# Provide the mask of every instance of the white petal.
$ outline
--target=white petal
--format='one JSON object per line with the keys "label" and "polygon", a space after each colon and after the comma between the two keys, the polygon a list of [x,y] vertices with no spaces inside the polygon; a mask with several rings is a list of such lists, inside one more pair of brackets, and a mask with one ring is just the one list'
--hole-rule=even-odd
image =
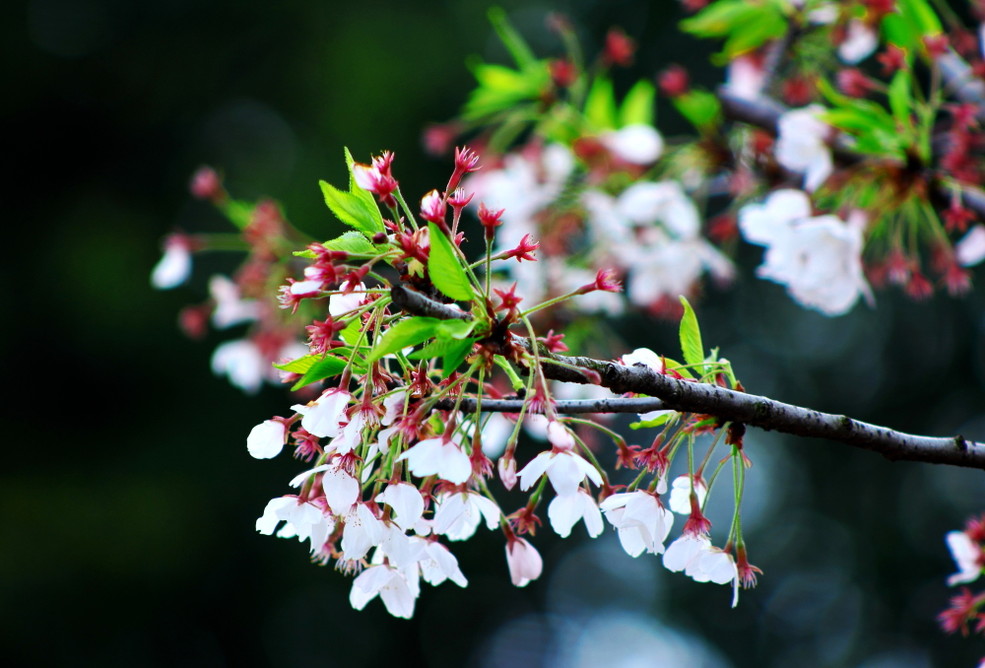
{"label": "white petal", "polygon": [[377,502],[383,502],[391,506],[397,515],[392,521],[404,531],[412,529],[421,517],[424,510],[424,501],[419,490],[414,486],[408,483],[390,484],[383,492],[376,497]]}
{"label": "white petal", "polygon": [[154,287],[160,289],[171,289],[185,282],[191,274],[191,255],[187,247],[183,244],[168,244],[161,258],[154,268],[151,275],[151,282]]}
{"label": "white petal", "polygon": [[283,422],[275,420],[267,420],[252,429],[247,439],[247,446],[249,454],[253,457],[259,459],[269,459],[275,457],[282,451],[286,438],[286,428]]}
{"label": "white petal", "polygon": [[547,470],[555,454],[549,451],[546,451],[539,454],[521,470],[517,473],[520,483],[520,487],[521,491],[526,491],[534,485]]}
{"label": "white petal", "polygon": [[322,484],[329,507],[335,515],[345,516],[359,498],[360,492],[360,483],[346,471],[336,468],[331,468],[324,473]]}
{"label": "white petal", "polygon": [[955,256],[959,264],[966,267],[974,266],[981,262],[985,257],[985,225],[977,224],[955,246]]}

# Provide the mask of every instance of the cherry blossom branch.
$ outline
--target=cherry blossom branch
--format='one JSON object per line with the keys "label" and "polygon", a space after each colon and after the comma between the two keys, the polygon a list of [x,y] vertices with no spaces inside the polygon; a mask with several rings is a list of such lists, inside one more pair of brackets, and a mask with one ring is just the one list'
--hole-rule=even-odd
{"label": "cherry blossom branch", "polygon": [[[642,413],[667,409],[666,405],[662,400],[651,397],[630,397],[626,398],[605,398],[586,400],[562,400],[554,402],[553,408],[557,413],[566,414],[619,413]],[[526,402],[522,399],[490,399],[482,398],[481,407],[483,412],[519,413]],[[460,410],[467,413],[475,411],[480,404],[476,398],[464,398],[459,405]],[[436,404],[436,408],[446,410],[452,409],[456,401],[452,399],[443,399]],[[527,413],[534,412],[528,404]]]}
{"label": "cherry blossom branch", "polygon": [[[739,97],[725,87],[720,87],[717,93],[724,112],[730,119],[758,127],[775,135],[777,131],[777,120],[788,108],[775,100],[765,97],[754,99]],[[985,191],[970,186],[962,185],[960,194],[963,205],[985,219]],[[861,160],[862,156],[852,152],[847,145],[836,140],[833,150],[835,157],[843,163],[854,164]],[[944,201],[949,201],[952,196],[952,190],[933,181],[933,186],[938,196]]]}
{"label": "cherry blossom branch", "polygon": [[[985,443],[970,441],[959,435],[951,437],[933,437],[913,435],[839,415],[830,414],[781,402],[765,397],[735,391],[711,384],[681,380],[664,374],[657,374],[643,365],[627,366],[620,363],[579,356],[564,356],[549,352],[542,346],[537,349],[545,378],[588,385],[593,380],[617,394],[631,393],[647,395],[661,401],[660,408],[713,415],[723,420],[799,436],[822,438],[873,451],[891,460],[906,460],[985,469]],[[463,316],[455,307],[438,303],[416,292],[395,285],[394,302],[412,314],[460,320]],[[506,412],[517,412],[523,402],[508,400],[499,409]],[[512,343],[529,350],[529,340],[513,335]],[[483,400],[482,410],[496,411],[494,400]],[[608,412],[595,404],[589,412]]]}

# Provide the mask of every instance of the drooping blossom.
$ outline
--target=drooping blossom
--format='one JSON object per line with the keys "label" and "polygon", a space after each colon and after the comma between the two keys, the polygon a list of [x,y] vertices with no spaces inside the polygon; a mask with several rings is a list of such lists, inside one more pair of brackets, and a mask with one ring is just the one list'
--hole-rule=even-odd
{"label": "drooping blossom", "polygon": [[582,489],[578,489],[573,494],[559,495],[552,500],[548,508],[548,517],[552,527],[558,535],[564,538],[568,537],[576,523],[583,520],[589,535],[594,538],[601,534],[603,530],[602,516],[598,506],[592,496]]}
{"label": "drooping blossom", "polygon": [[[271,499],[266,506],[261,517],[256,522],[256,530],[263,535],[273,535],[276,530],[277,537],[286,538],[297,537],[300,542],[310,539],[310,549],[312,553],[320,549],[334,528],[334,523],[319,507],[296,496],[286,496]],[[281,522],[285,522],[278,531],[277,527]]]}
{"label": "drooping blossom", "polygon": [[292,406],[293,410],[302,415],[302,427],[312,434],[323,438],[328,437],[333,438],[340,435],[343,427],[347,422],[345,411],[352,397],[349,392],[336,388],[330,388],[324,392],[315,400],[306,405],[298,405]]}
{"label": "drooping blossom", "polygon": [[416,600],[420,592],[420,587],[416,570],[410,573],[403,570],[381,564],[371,566],[358,575],[353,582],[349,602],[355,610],[362,610],[373,599],[379,595],[390,615],[409,620],[413,615]]}
{"label": "drooping blossom", "polygon": [[506,549],[506,557],[512,583],[518,587],[523,587],[540,576],[543,568],[543,562],[537,550],[526,540],[522,538],[511,537],[507,542]]}
{"label": "drooping blossom", "polygon": [[422,440],[401,455],[397,461],[407,460],[410,471],[417,477],[424,477],[435,475],[442,479],[452,483],[459,484],[465,483],[471,475],[472,470],[471,461],[460,445],[440,435],[439,437]]}
{"label": "drooping blossom", "polygon": [[685,534],[669,545],[663,556],[663,565],[669,570],[676,572],[682,571],[697,582],[712,582],[718,584],[733,583],[733,607],[737,606],[738,598],[739,576],[737,567],[731,554],[713,546],[708,536]]}
{"label": "drooping blossom", "polygon": [[489,530],[495,529],[503,515],[497,504],[479,493],[467,490],[464,491],[438,495],[432,528],[435,534],[444,535],[450,540],[455,541],[467,540],[473,536],[480,522],[484,522]]}
{"label": "drooping blossom", "polygon": [[[671,490],[669,504],[670,509],[674,512],[684,515],[690,515],[692,511],[691,502],[692,482],[692,476],[688,475],[681,475],[674,479],[671,485]],[[707,493],[707,487],[703,479],[698,478],[694,480],[693,490],[696,495],[699,507],[703,504]]]}
{"label": "drooping blossom", "polygon": [[557,422],[552,420],[548,423],[547,435],[554,448],[539,454],[517,473],[522,492],[530,489],[545,473],[557,495],[566,495],[575,493],[580,484],[587,478],[597,485],[602,485],[602,479],[598,470],[582,457],[571,451],[574,446],[574,441],[569,432]]}
{"label": "drooping blossom", "polygon": [[616,530],[623,549],[632,557],[637,557],[644,552],[660,555],[665,549],[663,544],[670,532],[674,519],[673,512],[663,507],[655,495],[642,491],[612,494],[599,505],[606,518]]}

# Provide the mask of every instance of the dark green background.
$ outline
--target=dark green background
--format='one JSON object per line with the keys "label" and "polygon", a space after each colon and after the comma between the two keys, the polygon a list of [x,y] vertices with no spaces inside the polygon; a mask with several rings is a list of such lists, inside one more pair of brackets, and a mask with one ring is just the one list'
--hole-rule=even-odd
{"label": "dark green background", "polygon": [[[208,373],[209,356],[221,335],[198,344],[182,338],[174,324],[179,307],[204,298],[207,275],[230,267],[222,258],[199,263],[191,286],[168,293],[151,291],[148,276],[167,231],[222,230],[222,220],[186,194],[189,175],[202,162],[220,167],[237,196],[278,198],[295,224],[317,237],[338,231],[320,198],[317,179],[343,180],[342,146],[363,158],[386,147],[397,152],[397,173],[411,198],[445,182],[449,165],[422,155],[420,128],[452,116],[470,87],[465,55],[502,58],[479,2],[126,2],[119,0],[37,0],[7,8],[1,27],[5,72],[2,96],[7,288],[2,297],[5,362],[5,463],[0,469],[0,653],[10,665],[451,666],[703,665],[716,666],[972,666],[983,645],[940,634],[933,619],[949,595],[943,579],[953,569],[942,535],[985,506],[983,473],[901,463],[836,445],[750,432],[750,504],[758,508],[748,536],[752,558],[767,574],[733,611],[726,590],[665,572],[655,558],[629,559],[614,544],[611,531],[592,543],[538,534],[546,575],[524,590],[509,586],[500,536],[484,532],[454,548],[471,585],[424,589],[414,621],[392,620],[377,601],[358,614],[346,603],[350,579],[308,564],[303,546],[254,534],[254,519],[300,467],[291,461],[259,462],[247,457],[243,440],[253,424],[286,410],[289,399],[274,389],[249,397]],[[759,252],[743,251],[743,281],[729,291],[711,291],[699,309],[707,344],[722,346],[749,390],[918,432],[985,438],[985,303],[981,295],[914,304],[890,292],[839,320],[826,319],[793,306],[780,287],[751,279]],[[565,10],[583,30],[591,52],[608,25],[619,24],[642,43],[636,76],[649,76],[672,60],[702,68],[707,49],[676,34],[677,2],[503,3],[537,48],[556,48],[542,24],[547,10]],[[675,352],[674,326],[637,319],[623,327],[629,343]],[[681,127],[662,109],[661,129]]]}

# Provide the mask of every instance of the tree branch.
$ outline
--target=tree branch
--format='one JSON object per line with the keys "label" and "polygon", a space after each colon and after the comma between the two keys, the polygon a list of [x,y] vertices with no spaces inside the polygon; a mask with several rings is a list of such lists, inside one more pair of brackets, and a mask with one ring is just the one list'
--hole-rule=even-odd
{"label": "tree branch", "polygon": [[[687,381],[656,373],[643,365],[627,366],[620,363],[579,356],[563,356],[539,348],[538,352],[545,377],[559,381],[586,384],[588,378],[596,374],[600,384],[617,394],[631,393],[647,395],[660,401],[660,408],[713,415],[723,420],[799,436],[821,438],[877,452],[890,460],[906,460],[985,469],[985,443],[970,441],[959,435],[951,437],[932,437],[913,435],[839,415],[825,413],[705,383]],[[395,286],[402,294],[399,304],[411,314],[461,320],[462,312],[399,286]],[[505,401],[498,410],[517,413],[522,402]],[[529,350],[530,340],[513,334],[514,343]],[[497,411],[497,404],[492,399],[481,402],[484,411]],[[589,412],[610,412],[599,409],[597,402]],[[581,407],[581,403],[568,405]]]}
{"label": "tree branch", "polygon": [[[553,406],[555,411],[562,414],[623,413],[644,413],[668,408],[662,400],[652,397],[630,397],[626,398],[614,397],[585,400],[566,400],[556,401]],[[482,398],[481,407],[483,412],[519,413],[526,401],[522,399],[490,399]],[[466,413],[474,412],[481,404],[476,398],[465,398],[459,404],[459,409]],[[443,410],[451,410],[456,403],[456,399],[444,399],[436,403],[436,408]]]}

